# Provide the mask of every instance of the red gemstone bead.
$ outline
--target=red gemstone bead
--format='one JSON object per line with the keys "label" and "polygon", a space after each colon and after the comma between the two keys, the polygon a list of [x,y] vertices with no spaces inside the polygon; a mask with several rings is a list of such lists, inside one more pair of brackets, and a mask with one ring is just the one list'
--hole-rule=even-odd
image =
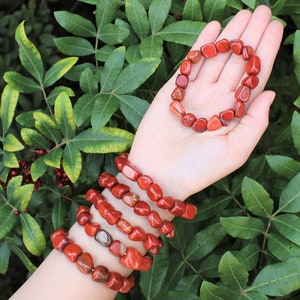
{"label": "red gemstone bead", "polygon": [[111,192],[115,198],[120,199],[121,199],[123,195],[129,192],[130,190],[129,186],[126,185],[121,183],[116,184],[113,188],[112,186]]}
{"label": "red gemstone bead", "polygon": [[108,212],[107,210],[106,217],[106,221],[107,221],[109,225],[113,225],[117,223],[120,219],[122,215],[123,214],[119,211],[113,211],[109,210]]}
{"label": "red gemstone bead", "polygon": [[139,226],[135,226],[132,231],[128,234],[129,239],[133,241],[143,241],[145,240],[147,236],[145,231],[140,227]]}
{"label": "red gemstone bead", "polygon": [[112,174],[105,172],[102,172],[98,178],[98,182],[99,186],[109,188],[109,189],[114,185],[118,183],[117,179]]}
{"label": "red gemstone bead", "polygon": [[162,227],[160,228],[160,232],[164,235],[166,235],[175,230],[175,225],[169,221],[168,220],[164,220],[166,221],[163,221]]}
{"label": "red gemstone bead", "polygon": [[184,89],[180,87],[176,87],[173,91],[171,95],[171,98],[174,100],[181,101],[183,100],[185,95],[185,91]]}
{"label": "red gemstone bead", "polygon": [[92,280],[101,283],[103,283],[107,281],[109,277],[109,270],[104,266],[98,265],[100,266],[96,266],[92,272]]}
{"label": "red gemstone bead", "polygon": [[132,275],[128,276],[130,277],[125,277],[124,280],[122,288],[119,289],[119,292],[122,293],[128,293],[134,285],[135,279],[134,281],[134,276]]}
{"label": "red gemstone bead", "polygon": [[230,121],[234,118],[234,113],[233,109],[228,109],[228,110],[220,112],[219,116],[221,121],[224,126],[227,126]]}
{"label": "red gemstone bead", "polygon": [[179,87],[183,88],[184,89],[188,86],[188,82],[189,82],[188,76],[187,76],[183,74],[181,74],[177,75],[177,76],[175,84]]}
{"label": "red gemstone bead", "polygon": [[55,249],[61,252],[63,252],[66,246],[70,244],[72,242],[68,237],[63,234],[58,234],[53,237],[52,240],[52,244]]}
{"label": "red gemstone bead", "polygon": [[184,114],[181,118],[181,122],[184,126],[188,127],[192,127],[192,126],[197,119],[195,115],[191,113],[186,113],[188,114]]}
{"label": "red gemstone bead", "polygon": [[93,222],[89,222],[84,225],[84,227],[85,231],[88,236],[94,237],[100,229],[101,228],[100,224]]}
{"label": "red gemstone bead", "polygon": [[128,161],[127,157],[121,156],[117,156],[115,159],[115,166],[118,171],[121,172],[122,169],[124,165],[128,163]]}
{"label": "red gemstone bead", "polygon": [[151,267],[153,263],[153,259],[151,255],[150,254],[146,254],[146,255],[142,257],[142,260],[141,265],[139,269],[139,271],[145,272],[149,270]]}
{"label": "red gemstone bead", "polygon": [[136,167],[132,165],[128,162],[122,168],[122,174],[132,181],[136,181],[137,179],[141,174],[141,173]]}
{"label": "red gemstone bead", "polygon": [[107,202],[103,202],[105,203],[101,203],[99,206],[98,210],[101,216],[105,219],[106,219],[106,215],[108,211],[114,211],[114,207],[109,203]]}
{"label": "red gemstone bead", "polygon": [[208,120],[207,125],[207,130],[212,131],[216,130],[222,127],[222,123],[218,115],[214,115]]}
{"label": "red gemstone bead", "polygon": [[118,221],[116,225],[119,230],[126,234],[129,234],[131,231],[132,233],[133,227],[127,220],[120,218],[120,220]]}
{"label": "red gemstone bead", "polygon": [[204,118],[200,118],[198,119],[193,123],[192,128],[194,131],[198,132],[202,132],[206,131],[207,127],[207,120]]}
{"label": "red gemstone bead", "polygon": [[183,60],[180,66],[180,71],[182,74],[189,75],[191,73],[192,67],[192,62],[190,60],[186,59],[187,60]]}
{"label": "red gemstone bead", "polygon": [[217,54],[217,50],[216,46],[212,43],[208,43],[210,44],[203,45],[201,48],[202,55],[206,58],[210,58],[216,56]]}
{"label": "red gemstone bead", "polygon": [[82,205],[81,205],[77,208],[75,217],[78,218],[81,213],[84,212],[89,212],[90,210],[90,208],[86,206]]}
{"label": "red gemstone bead", "polygon": [[185,204],[186,209],[185,207],[185,212],[183,213],[182,218],[189,220],[193,220],[197,213],[197,207],[195,205],[188,203]]}
{"label": "red gemstone bead", "polygon": [[156,228],[160,228],[162,225],[162,221],[159,214],[155,211],[151,211],[149,215],[148,216],[148,220],[151,226],[151,227]]}
{"label": "red gemstone bead", "polygon": [[240,40],[234,40],[229,43],[230,45],[230,47],[233,52],[234,53],[238,55],[240,55],[242,53],[243,47],[243,42]]}
{"label": "red gemstone bead", "polygon": [[134,208],[134,212],[138,215],[142,216],[146,216],[150,214],[151,210],[151,209],[148,203],[142,200],[140,201],[136,204]]}
{"label": "red gemstone bead", "polygon": [[145,248],[146,249],[152,253],[155,252],[156,255],[158,250],[159,252],[159,246],[160,242],[159,238],[154,235],[149,233],[148,235],[147,233],[147,237],[146,239],[143,243],[143,244]]}
{"label": "red gemstone bead", "polygon": [[114,255],[118,257],[121,257],[125,255],[126,253],[126,248],[124,244],[118,240],[114,240],[109,247],[109,251]]}
{"label": "red gemstone bead", "polygon": [[124,279],[122,275],[117,272],[110,272],[109,276],[106,282],[105,283],[106,286],[111,289],[117,291],[122,288],[124,281]]}
{"label": "red gemstone bead", "polygon": [[246,65],[246,73],[249,75],[256,75],[260,72],[261,66],[260,58],[258,56],[254,55],[252,56],[251,56]]}
{"label": "red gemstone bead", "polygon": [[168,238],[173,238],[175,235],[175,230],[173,230],[165,236]]}
{"label": "red gemstone bead", "polygon": [[107,199],[102,195],[104,194],[100,194],[96,196],[95,195],[93,202],[94,205],[96,209],[99,209],[99,205],[102,203],[107,202]]}
{"label": "red gemstone bead", "polygon": [[174,200],[174,203],[173,207],[169,210],[171,214],[175,215],[176,216],[182,216],[185,211],[185,203],[179,200]]}
{"label": "red gemstone bead", "polygon": [[51,232],[50,238],[52,242],[56,237],[58,235],[62,235],[67,236],[68,234],[68,232],[64,229],[60,228],[62,229],[59,229],[55,231],[52,233]]}
{"label": "red gemstone bead", "polygon": [[157,207],[164,209],[171,209],[169,208],[173,207],[174,203],[174,198],[170,196],[163,196],[163,197],[159,199],[156,203]]}
{"label": "red gemstone bead", "polygon": [[72,262],[76,262],[77,258],[82,254],[82,250],[80,246],[74,243],[70,243],[72,244],[69,244],[65,247],[63,252],[68,259],[68,260]]}
{"label": "red gemstone bead", "polygon": [[200,51],[198,50],[192,50],[188,52],[187,57],[191,62],[195,64],[199,62],[202,56]]}
{"label": "red gemstone bead", "polygon": [[151,177],[147,175],[142,175],[137,179],[137,183],[140,189],[145,190],[153,183],[153,181]]}
{"label": "red gemstone bead", "polygon": [[229,42],[227,39],[224,39],[217,41],[215,44],[216,47],[218,52],[220,53],[224,53],[228,51],[230,49]]}
{"label": "red gemstone bead", "polygon": [[251,89],[246,85],[243,85],[239,86],[234,95],[235,99],[239,101],[246,102],[250,99],[251,93]]}
{"label": "red gemstone bead", "polygon": [[182,104],[178,101],[172,101],[170,104],[170,108],[172,112],[176,115],[180,117],[185,114],[185,110]]}
{"label": "red gemstone bead", "polygon": [[251,89],[253,89],[258,85],[259,81],[258,77],[254,75],[250,75],[246,77],[242,80],[241,84],[244,85],[248,86]]}
{"label": "red gemstone bead", "polygon": [[81,212],[78,217],[77,220],[79,225],[83,226],[89,222],[91,221],[92,217],[91,213],[89,212]]}
{"label": "red gemstone bead", "polygon": [[93,203],[94,203],[95,199],[102,196],[102,194],[98,191],[94,189],[90,189],[86,192],[85,197],[85,198],[88,202]]}
{"label": "red gemstone bead", "polygon": [[160,199],[163,195],[163,192],[161,188],[158,184],[154,183],[150,185],[146,191],[147,194],[150,200],[155,202]]}
{"label": "red gemstone bead", "polygon": [[130,247],[129,246],[126,250],[126,254],[122,257],[121,256],[120,262],[122,265],[133,270],[139,270],[140,266],[141,266],[142,260],[143,257],[141,253],[135,249]]}
{"label": "red gemstone bead", "polygon": [[126,205],[130,207],[134,207],[136,204],[140,199],[139,195],[135,193],[131,192],[129,192],[127,193],[122,196],[122,200]]}
{"label": "red gemstone bead", "polygon": [[85,274],[89,274],[93,270],[94,266],[93,260],[90,254],[86,252],[85,252],[81,254],[76,261],[76,265],[79,271]]}
{"label": "red gemstone bead", "polygon": [[235,117],[240,118],[244,115],[245,111],[245,107],[244,102],[240,101],[236,101],[233,108],[235,113]]}
{"label": "red gemstone bead", "polygon": [[251,56],[255,55],[255,53],[254,49],[250,46],[244,46],[243,50],[242,51],[242,56],[244,60],[248,60]]}

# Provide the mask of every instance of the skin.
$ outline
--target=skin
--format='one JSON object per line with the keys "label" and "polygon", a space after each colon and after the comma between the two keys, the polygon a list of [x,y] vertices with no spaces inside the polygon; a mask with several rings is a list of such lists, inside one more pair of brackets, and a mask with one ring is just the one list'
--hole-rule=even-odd
{"label": "skin", "polygon": [[[143,119],[137,132],[128,159],[145,174],[151,175],[155,182],[159,183],[165,194],[184,200],[191,195],[202,190],[235,170],[245,163],[267,127],[269,110],[275,96],[274,91],[263,91],[269,77],[282,39],[283,27],[279,21],[270,21],[271,12],[267,6],[260,6],[253,12],[242,10],[231,20],[222,32],[218,22],[212,21],[205,27],[192,48],[197,50],[201,45],[225,38],[229,40],[240,39],[247,45],[251,45],[261,59],[262,67],[259,77],[259,85],[252,92],[251,98],[247,105],[246,115],[242,118],[236,119],[228,126],[215,131],[197,133],[181,124],[178,118],[169,111],[170,95],[175,87],[174,83],[177,73],[160,89]],[[194,65],[184,102],[185,109],[199,117],[209,117],[232,106],[234,101],[234,92],[244,76],[244,64],[241,57],[227,52]],[[53,250],[37,270],[11,298],[15,300],[22,299],[60,299],[95,299],[109,300],[115,298],[116,292],[110,290],[102,284],[94,283],[89,276],[81,274],[72,263],[68,262],[64,255]],[[120,265],[118,259],[92,239],[87,237],[79,225],[74,224],[70,230],[69,236],[93,256],[95,264],[103,264],[125,276],[130,275],[130,270]],[[138,225],[157,235],[160,234],[153,229],[149,229],[149,224],[142,218],[134,215],[131,209],[114,200],[109,192],[105,190],[104,194],[117,210],[121,210],[124,218],[134,225]],[[144,253],[143,244],[130,241],[115,228],[106,224],[92,207],[93,220],[99,223],[111,233],[115,239],[119,239],[128,246],[132,246]],[[145,198],[136,185],[119,174],[118,179]],[[172,216],[159,210],[164,219],[172,220]]]}

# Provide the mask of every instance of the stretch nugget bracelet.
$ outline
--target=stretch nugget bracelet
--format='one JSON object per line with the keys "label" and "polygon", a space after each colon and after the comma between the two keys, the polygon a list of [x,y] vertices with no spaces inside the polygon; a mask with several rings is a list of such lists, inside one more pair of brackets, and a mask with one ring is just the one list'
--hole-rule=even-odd
{"label": "stretch nugget bracelet", "polygon": [[[228,125],[230,121],[236,118],[241,118],[245,113],[245,103],[250,99],[251,93],[251,89],[254,89],[259,83],[258,75],[261,68],[261,63],[259,58],[255,53],[254,49],[250,46],[245,46],[241,40],[228,41],[226,38],[213,43],[205,44],[198,50],[191,50],[187,55],[186,59],[181,62],[180,69],[180,74],[177,75],[175,82],[176,86],[171,95],[172,101],[170,105],[171,111],[180,118],[182,124],[187,127],[191,127],[195,132],[203,132],[207,130],[212,131]],[[244,61],[246,61],[245,72],[247,75],[242,81],[240,86],[236,90],[234,95],[235,101],[233,108],[228,109],[212,116],[208,120],[202,117],[198,118],[193,113],[187,113],[182,103],[185,97],[186,90],[189,83],[189,76],[192,70],[192,66],[200,61],[202,57],[206,58],[210,58],[214,57],[220,53],[225,53],[229,51],[230,50],[237,55],[241,55]]]}

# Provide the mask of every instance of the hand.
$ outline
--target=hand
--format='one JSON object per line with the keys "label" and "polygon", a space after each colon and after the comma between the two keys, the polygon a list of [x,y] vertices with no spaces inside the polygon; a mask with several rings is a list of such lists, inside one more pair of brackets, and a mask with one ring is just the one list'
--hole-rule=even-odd
{"label": "hand", "polygon": [[[252,13],[247,10],[240,11],[228,24],[220,34],[220,24],[215,21],[210,22],[202,32],[192,48],[197,50],[203,45],[225,38],[229,40],[240,39],[247,45],[251,45],[255,50],[261,61],[262,68],[259,74],[259,85],[252,91],[251,98],[247,105],[246,115],[239,119],[235,118],[228,126],[215,131],[207,131],[203,133],[197,133],[181,124],[179,118],[170,111],[171,94],[175,86],[175,80],[177,73],[166,83],[158,93],[142,121],[136,135],[130,154],[130,160],[145,174],[152,176],[155,181],[161,185],[167,195],[175,196],[183,200],[189,196],[203,189],[237,169],[245,162],[263,134],[268,124],[268,118],[269,108],[275,96],[275,92],[263,90],[270,75],[277,52],[282,38],[283,26],[279,21],[270,21],[271,13],[268,7],[260,6]],[[187,112],[193,112],[196,116],[208,118],[214,114],[232,107],[234,102],[234,92],[244,76],[245,64],[240,56],[227,52],[194,65],[189,84],[183,104]]]}

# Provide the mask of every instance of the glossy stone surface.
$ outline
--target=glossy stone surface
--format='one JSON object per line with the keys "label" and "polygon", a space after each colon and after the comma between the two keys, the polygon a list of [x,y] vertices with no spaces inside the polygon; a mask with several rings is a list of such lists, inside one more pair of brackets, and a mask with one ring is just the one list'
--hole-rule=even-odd
{"label": "glossy stone surface", "polygon": [[98,197],[102,197],[102,195],[98,190],[94,189],[89,189],[85,194],[85,198],[88,202],[93,203],[94,203],[95,199]]}
{"label": "glossy stone surface", "polygon": [[76,261],[76,265],[79,271],[85,274],[89,274],[93,270],[94,266],[93,260],[91,255],[89,253],[85,252],[81,254]]}
{"label": "glossy stone surface", "polygon": [[234,53],[238,55],[240,55],[242,53],[243,47],[244,46],[242,41],[240,40],[234,40],[230,42],[230,47],[233,52]]}
{"label": "glossy stone surface", "polygon": [[76,213],[75,215],[77,219],[81,213],[84,212],[89,212],[90,210],[90,208],[86,206],[82,205],[81,205],[76,209]]}
{"label": "glossy stone surface", "polygon": [[124,280],[123,285],[119,290],[120,293],[128,293],[134,285],[135,283],[135,279],[133,275],[128,276],[130,277],[124,277]]}
{"label": "glossy stone surface", "polygon": [[185,89],[184,89],[180,87],[176,87],[173,91],[171,95],[171,97],[173,100],[182,101],[184,99],[185,93]]}
{"label": "glossy stone surface", "polygon": [[121,156],[117,156],[114,161],[116,169],[117,169],[120,173],[122,169],[125,164],[127,164],[128,160],[127,161],[127,157]]}
{"label": "glossy stone surface", "polygon": [[217,50],[216,46],[212,43],[208,43],[210,44],[206,44],[201,47],[201,51],[202,55],[206,58],[210,58],[216,56],[217,54]]}
{"label": "glossy stone surface", "polygon": [[161,188],[158,184],[154,183],[152,183],[148,188],[146,191],[147,194],[150,200],[155,202],[160,199],[163,195],[163,192]]}
{"label": "glossy stone surface", "polygon": [[97,282],[102,283],[106,282],[109,277],[109,271],[105,266],[97,265],[92,272],[92,277],[91,275],[92,280]]}
{"label": "glossy stone surface", "polygon": [[88,236],[94,237],[98,231],[99,231],[101,227],[100,224],[99,224],[95,222],[88,222],[88,223],[84,225],[84,227],[85,231]]}
{"label": "glossy stone surface", "polygon": [[111,235],[105,230],[104,229],[100,229],[95,236],[95,240],[99,242],[102,246],[107,247],[109,247],[111,245],[112,241],[113,240]]}
{"label": "glossy stone surface", "polygon": [[147,175],[142,175],[137,179],[137,183],[140,189],[145,190],[153,183],[153,181],[151,177]]}
{"label": "glossy stone surface", "polygon": [[127,193],[122,196],[122,200],[126,205],[130,207],[134,207],[139,200],[140,202],[140,198],[138,194],[131,192],[129,192]]}
{"label": "glossy stone surface", "polygon": [[67,245],[68,245],[72,242],[68,237],[63,234],[56,234],[52,239],[52,244],[55,249],[61,252],[63,252]]}
{"label": "glossy stone surface", "polygon": [[260,59],[257,55],[253,55],[247,62],[246,65],[246,69],[245,69],[247,74],[250,75],[258,75],[261,69],[261,64]]}
{"label": "glossy stone surface", "polygon": [[259,81],[258,77],[254,75],[250,75],[246,77],[242,80],[241,84],[246,85],[251,89],[253,89],[258,86]]}
{"label": "glossy stone surface", "polygon": [[149,251],[154,254],[157,254],[159,250],[159,246],[160,242],[159,238],[154,235],[149,233],[148,235],[147,233],[147,237],[146,239],[143,243],[144,247]]}
{"label": "glossy stone surface", "polygon": [[99,208],[99,205],[102,203],[107,202],[107,201],[106,197],[101,194],[101,196],[99,195],[95,197],[94,198],[93,203],[95,207],[98,211]]}
{"label": "glossy stone surface", "polygon": [[212,131],[216,130],[222,127],[222,123],[218,115],[214,115],[208,120],[207,125],[207,130]]}
{"label": "glossy stone surface", "polygon": [[109,247],[109,251],[114,255],[118,257],[121,257],[125,255],[126,253],[126,247],[123,243],[118,240],[114,240]]}
{"label": "glossy stone surface", "polygon": [[192,128],[194,131],[199,132],[203,132],[207,130],[207,120],[204,118],[200,118],[198,119],[193,123]]}
{"label": "glossy stone surface", "polygon": [[114,197],[118,199],[121,199],[123,195],[129,192],[130,190],[129,186],[126,185],[122,183],[119,183],[117,184],[113,187],[111,188],[111,192]]}
{"label": "glossy stone surface", "polygon": [[113,210],[109,210],[108,212],[107,210],[106,217],[106,221],[107,221],[109,225],[113,225],[117,223],[120,219],[122,215],[123,214],[119,211]]}
{"label": "glossy stone surface", "polygon": [[251,46],[247,45],[246,47],[245,45],[242,51],[242,56],[244,60],[246,60],[250,59],[251,56],[255,55],[255,51],[254,50]]}
{"label": "glossy stone surface", "polygon": [[142,200],[140,201],[136,204],[134,208],[134,212],[138,215],[142,216],[146,216],[150,214],[151,210],[151,209],[148,203]]}
{"label": "glossy stone surface", "polygon": [[131,232],[132,233],[128,234],[128,238],[133,241],[143,241],[145,240],[147,236],[145,231],[140,227],[139,226],[135,226]]}
{"label": "glossy stone surface", "polygon": [[235,117],[240,118],[245,114],[245,107],[244,102],[240,101],[236,101],[233,108],[235,113]]}
{"label": "glossy stone surface", "polygon": [[185,208],[186,206],[185,211],[182,216],[182,218],[189,220],[193,220],[197,213],[197,207],[195,205],[188,203],[186,203]]}
{"label": "glossy stone surface", "polygon": [[108,211],[114,211],[114,208],[110,203],[106,202],[105,203],[101,203],[99,206],[98,210],[101,216],[106,219],[106,215]]}
{"label": "glossy stone surface", "polygon": [[104,187],[111,189],[112,187],[118,183],[118,181],[116,177],[109,173],[105,172],[102,172],[98,178],[98,182],[99,186]]}
{"label": "glossy stone surface", "polygon": [[166,235],[175,230],[175,225],[171,222],[167,220],[164,220],[161,229],[160,227],[160,232],[164,235]]}
{"label": "glossy stone surface", "polygon": [[172,112],[176,115],[180,117],[185,114],[185,110],[182,104],[178,101],[172,101],[170,104],[170,108]]}
{"label": "glossy stone surface", "polygon": [[162,221],[160,215],[155,211],[151,211],[149,215],[148,216],[148,220],[151,226],[151,227],[156,228],[160,228],[162,225]]}
{"label": "glossy stone surface", "polygon": [[110,272],[109,276],[106,282],[105,283],[106,286],[111,289],[117,291],[121,288],[122,288],[124,280],[122,275],[117,272]]}
{"label": "glossy stone surface", "polygon": [[188,86],[189,79],[187,75],[182,74],[178,74],[180,75],[177,75],[176,82],[175,81],[176,86],[180,87],[184,89]]}
{"label": "glossy stone surface", "polygon": [[182,216],[182,215],[185,211],[185,203],[182,201],[178,200],[174,200],[174,204],[172,208],[169,210],[171,214],[173,214],[175,216]]}
{"label": "glossy stone surface", "polygon": [[56,236],[60,235],[67,236],[68,234],[68,233],[65,229],[61,228],[59,229],[58,229],[55,231],[51,233],[50,238],[52,242],[56,237]]}
{"label": "glossy stone surface", "polygon": [[126,234],[128,234],[133,231],[133,226],[126,220],[122,218],[121,217],[119,221],[118,221],[116,225],[119,230]]}
{"label": "glossy stone surface", "polygon": [[77,259],[82,253],[83,252],[81,247],[78,245],[74,243],[70,243],[65,247],[64,251],[63,251],[67,259],[72,262],[76,262]]}
{"label": "glossy stone surface", "polygon": [[224,111],[220,112],[219,117],[221,121],[224,126],[228,125],[228,124],[234,117],[234,113],[233,109],[231,109]]}
{"label": "glossy stone surface", "polygon": [[123,166],[121,171],[124,176],[133,181],[136,181],[137,179],[141,174],[140,170],[128,162]]}
{"label": "glossy stone surface", "polygon": [[91,221],[92,217],[91,213],[89,212],[81,212],[78,217],[77,220],[78,224],[82,226],[83,226],[89,222]]}
{"label": "glossy stone surface", "polygon": [[174,198],[170,196],[163,196],[163,197],[159,199],[156,203],[157,207],[164,209],[170,209],[174,204]]}
{"label": "glossy stone surface", "polygon": [[135,270],[139,270],[140,267],[142,262],[142,256],[140,252],[135,249],[131,247],[127,247],[126,252],[126,253],[122,258],[121,256],[120,262],[122,265],[130,269]]}
{"label": "glossy stone surface", "polygon": [[198,63],[201,59],[202,55],[200,51],[198,50],[192,50],[188,52],[187,57],[190,61],[194,64]]}
{"label": "glossy stone surface", "polygon": [[251,93],[251,89],[246,85],[243,85],[239,86],[234,95],[235,99],[239,101],[246,102],[250,99]]}
{"label": "glossy stone surface", "polygon": [[191,113],[188,113],[184,114],[181,118],[181,122],[184,126],[188,127],[192,127],[192,126],[197,119],[195,115]]}
{"label": "glossy stone surface", "polygon": [[215,44],[216,47],[218,52],[220,53],[224,53],[228,51],[229,51],[230,47],[229,45],[229,41],[226,39],[222,39],[218,41]]}
{"label": "glossy stone surface", "polygon": [[186,75],[190,75],[190,74],[192,70],[192,62],[190,60],[186,59],[187,60],[183,60],[180,66],[180,71],[181,73]]}

